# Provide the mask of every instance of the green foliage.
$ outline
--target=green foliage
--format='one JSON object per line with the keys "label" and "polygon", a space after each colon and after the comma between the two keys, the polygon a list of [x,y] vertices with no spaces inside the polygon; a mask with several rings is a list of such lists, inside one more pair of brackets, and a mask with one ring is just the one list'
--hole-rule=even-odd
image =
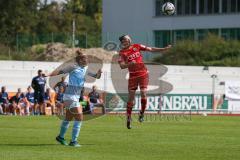
{"label": "green foliage", "polygon": [[[76,22],[76,34],[81,35],[79,34],[85,35],[86,33],[90,35],[97,32],[97,36],[101,31],[101,23],[102,19],[101,17],[102,7],[101,9],[102,0],[67,0],[67,3],[58,3],[53,1],[49,4],[47,0],[0,0],[0,44],[8,45],[12,48],[18,48],[18,50],[22,50],[30,47],[35,44],[40,44],[52,42],[58,42],[69,43],[69,40],[72,33],[72,22],[74,18]],[[54,36],[50,35],[54,33]]]}
{"label": "green foliage", "polygon": [[35,45],[37,46],[33,46],[31,52],[35,53],[39,55],[43,53],[46,49],[46,45]]}
{"label": "green foliage", "polygon": [[165,64],[174,65],[193,65],[216,66],[240,66],[240,42],[235,40],[232,40],[226,41],[218,36],[209,34],[206,39],[202,40],[203,41],[198,42],[187,40],[180,41],[165,55],[161,57],[157,57],[153,60],[156,62],[160,62]]}

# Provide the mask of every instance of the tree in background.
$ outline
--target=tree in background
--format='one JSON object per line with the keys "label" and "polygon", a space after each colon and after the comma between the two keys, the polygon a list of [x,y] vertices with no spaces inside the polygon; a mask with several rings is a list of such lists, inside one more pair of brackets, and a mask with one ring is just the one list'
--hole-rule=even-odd
{"label": "tree in background", "polygon": [[3,39],[9,41],[8,37],[12,38],[12,44],[14,44],[16,40],[16,35],[33,35],[37,36],[45,34],[71,34],[72,30],[72,22],[74,16],[76,20],[76,34],[81,34],[85,33],[97,35],[101,35],[101,22],[102,0],[67,0],[66,3],[58,3],[53,1],[49,4],[47,0],[12,0],[8,1],[4,0],[0,0],[0,43],[4,43]]}
{"label": "tree in background", "polygon": [[38,23],[37,18],[38,20],[38,11],[37,9],[39,4],[39,0],[12,0],[8,1],[4,0],[0,0],[0,35],[3,36],[14,36],[18,33],[30,33],[35,30],[36,24]]}

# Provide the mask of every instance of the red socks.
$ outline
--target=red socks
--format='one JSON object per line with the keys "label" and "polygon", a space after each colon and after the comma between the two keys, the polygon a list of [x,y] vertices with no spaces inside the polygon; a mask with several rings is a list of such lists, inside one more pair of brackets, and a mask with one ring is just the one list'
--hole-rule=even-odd
{"label": "red socks", "polygon": [[134,104],[132,102],[128,102],[127,105],[127,116],[131,116],[132,110],[132,108]]}
{"label": "red socks", "polygon": [[[146,98],[142,98],[141,101],[141,113],[144,113],[146,108],[147,103],[147,99]],[[132,109],[134,105],[132,102],[128,102],[127,105],[127,116],[131,116],[132,112]]]}
{"label": "red socks", "polygon": [[141,113],[144,113],[146,108],[147,103],[147,99],[145,98],[141,98]]}

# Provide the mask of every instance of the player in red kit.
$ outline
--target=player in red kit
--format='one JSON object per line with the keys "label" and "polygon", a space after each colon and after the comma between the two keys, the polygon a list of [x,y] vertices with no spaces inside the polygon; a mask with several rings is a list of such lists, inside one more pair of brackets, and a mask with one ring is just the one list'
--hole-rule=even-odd
{"label": "player in red kit", "polygon": [[119,52],[119,59],[118,61],[121,69],[123,69],[128,68],[129,72],[128,89],[129,95],[127,105],[127,128],[131,130],[131,117],[132,109],[135,104],[134,99],[135,101],[135,95],[136,91],[140,86],[141,102],[141,109],[139,113],[139,122],[143,122],[144,120],[144,112],[146,108],[147,102],[147,98],[146,93],[149,79],[148,72],[148,71],[143,61],[143,57],[142,56],[141,51],[158,52],[162,52],[166,51],[171,48],[171,45],[166,46],[168,47],[162,48],[149,47],[139,44],[133,44],[131,43],[131,39],[129,35],[124,35],[118,38],[120,39],[122,49]]}

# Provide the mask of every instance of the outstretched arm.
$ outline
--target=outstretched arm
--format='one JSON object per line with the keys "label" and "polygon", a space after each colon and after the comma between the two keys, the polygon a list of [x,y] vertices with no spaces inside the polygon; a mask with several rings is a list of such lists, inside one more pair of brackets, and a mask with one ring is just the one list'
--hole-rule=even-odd
{"label": "outstretched arm", "polygon": [[94,74],[90,72],[88,72],[88,75],[94,78],[99,79],[101,78],[102,70],[100,68],[96,74]]}
{"label": "outstretched arm", "polygon": [[56,76],[62,74],[60,71],[53,71],[52,73],[44,75],[47,77]]}
{"label": "outstretched arm", "polygon": [[60,69],[62,70],[56,70],[49,74],[45,75],[45,77],[47,77],[50,76],[48,77],[55,76],[63,74],[66,74],[72,72],[75,68],[75,66],[73,65],[69,65],[71,66],[65,66],[67,67]]}
{"label": "outstretched arm", "polygon": [[100,68],[96,74],[96,79],[100,79],[101,78],[102,70]]}
{"label": "outstretched arm", "polygon": [[163,48],[149,47],[146,48],[147,51],[154,52],[165,52],[171,48],[173,46],[169,45]]}

